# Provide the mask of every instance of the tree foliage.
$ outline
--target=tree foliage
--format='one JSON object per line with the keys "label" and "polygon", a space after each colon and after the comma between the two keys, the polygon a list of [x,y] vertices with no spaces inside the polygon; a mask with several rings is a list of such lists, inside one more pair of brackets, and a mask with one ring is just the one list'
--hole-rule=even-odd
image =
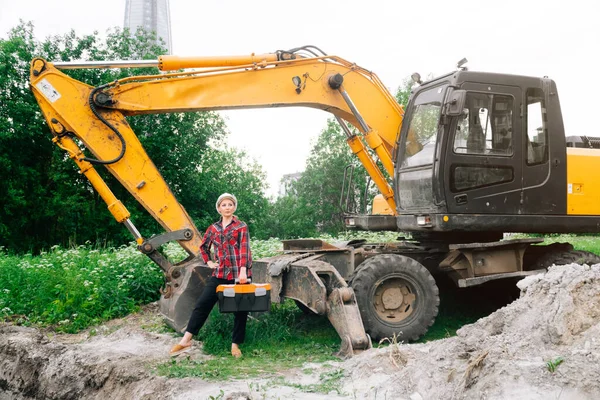
{"label": "tree foliage", "polygon": [[[367,176],[366,172],[347,144],[345,135],[342,129],[334,119],[330,119],[326,128],[322,131],[312,149],[306,163],[306,168],[299,180],[291,184],[291,189],[288,194],[278,199],[273,206],[272,215],[273,236],[284,238],[308,236],[314,236],[320,233],[326,233],[335,234],[344,229],[342,218],[345,211],[359,211],[362,201],[362,196],[367,184]],[[344,201],[340,202],[346,166],[354,167],[351,185],[349,180],[351,167],[348,169],[344,194]]]}
{"label": "tree foliage", "polygon": [[[277,199],[270,210],[269,235],[281,238],[293,238],[315,236],[321,233],[337,234],[345,229],[342,218],[345,211],[365,213],[370,211],[370,204],[374,196],[379,193],[376,187],[371,184],[365,169],[347,145],[345,136],[341,128],[335,120],[331,119],[319,136],[307,160],[305,170],[299,180],[291,183],[291,190],[284,196]],[[396,92],[395,99],[406,108],[413,84],[411,78],[406,78]],[[353,166],[352,182],[349,177],[350,168],[345,181],[344,174],[347,166]],[[385,174],[384,168],[380,165],[380,170]]]}
{"label": "tree foliage", "polygon": [[410,77],[408,77],[403,80],[402,84],[398,88],[395,95],[396,101],[406,109],[413,85],[414,83]]}
{"label": "tree foliage", "polygon": [[[238,201],[236,214],[249,225],[251,237],[260,238],[269,238],[265,227],[270,223],[266,220],[269,207],[268,199],[263,195],[266,183],[266,175],[261,166],[255,161],[249,159],[245,152],[232,148],[221,145],[215,146],[206,154],[202,158],[198,173],[190,183],[196,190],[188,191],[188,195],[197,197],[189,203],[202,202],[202,207],[192,207],[191,212],[192,217],[199,222],[199,226],[205,227],[216,220],[218,216],[216,209],[216,200],[221,193],[227,192],[234,193]],[[211,210],[208,214],[204,210]]]}
{"label": "tree foliage", "polygon": [[[84,177],[77,173],[77,167],[51,141],[51,133],[29,88],[29,63],[35,57],[62,61],[79,60],[155,59],[166,50],[154,42],[155,35],[139,30],[133,35],[117,28],[110,30],[104,40],[98,34],[79,36],[73,32],[39,41],[35,39],[33,24],[22,23],[9,32],[7,39],[0,39],[0,199],[0,245],[15,251],[36,250],[60,243],[106,240],[119,243],[131,240],[129,233],[115,222],[104,203]],[[250,227],[260,225],[266,209],[263,191],[264,173],[256,163],[249,162],[245,154],[220,145],[226,136],[225,124],[218,114],[210,112],[196,112],[138,116],[128,118],[129,123],[175,195],[202,230],[218,217],[213,203],[222,191],[235,192],[240,199],[240,217],[249,221]],[[113,191],[129,208],[133,221],[144,236],[161,233],[162,229],[118,182],[102,168],[97,168]],[[94,86],[128,76],[159,73],[155,68],[133,69],[81,69],[66,72],[74,78]]]}

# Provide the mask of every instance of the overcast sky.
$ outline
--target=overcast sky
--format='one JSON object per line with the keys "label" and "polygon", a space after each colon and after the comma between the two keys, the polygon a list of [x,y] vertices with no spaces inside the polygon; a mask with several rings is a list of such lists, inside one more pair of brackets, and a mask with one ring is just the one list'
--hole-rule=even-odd
{"label": "overcast sky", "polygon": [[[466,56],[471,70],[551,77],[557,82],[567,135],[600,136],[600,129],[595,121],[600,91],[600,81],[596,75],[600,70],[600,28],[598,6],[593,0],[508,0],[488,2],[479,0],[448,1],[444,0],[422,0],[418,2],[365,0],[306,0],[299,2],[280,0],[206,0],[202,1],[170,0],[173,54],[182,56],[201,55],[241,55],[270,52],[310,44],[318,46],[329,54],[340,56],[376,73],[393,94],[405,77],[418,70],[422,76],[443,74],[454,69],[457,61]],[[276,193],[281,175],[302,170],[312,144],[325,125],[329,114],[317,110],[297,108],[281,109],[224,111],[230,132],[230,144],[247,150],[267,171],[271,194]],[[110,27],[123,25],[125,0],[105,0],[97,2],[80,0],[0,0],[0,38],[21,19],[34,22],[37,39],[74,30],[81,35],[98,31],[103,33]]]}

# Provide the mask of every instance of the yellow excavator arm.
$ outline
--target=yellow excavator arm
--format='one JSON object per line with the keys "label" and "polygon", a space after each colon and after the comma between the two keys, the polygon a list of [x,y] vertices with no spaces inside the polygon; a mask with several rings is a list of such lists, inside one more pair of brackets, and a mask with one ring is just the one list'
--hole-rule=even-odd
{"label": "yellow excavator arm", "polygon": [[[190,217],[175,197],[125,119],[129,115],[243,108],[300,106],[321,109],[334,115],[345,132],[347,142],[377,186],[390,209],[396,211],[393,191],[384,173],[377,165],[373,152],[389,176],[393,176],[394,165],[392,160],[403,118],[403,109],[373,73],[335,56],[304,57],[306,47],[286,52],[245,56],[188,58],[162,56],[156,61],[130,61],[67,63],[52,63],[39,58],[32,61],[30,78],[32,90],[53,133],[53,142],[69,155],[105,201],[116,220],[126,226],[136,239],[139,249],[160,266],[167,281],[160,302],[160,309],[168,324],[180,332],[185,331],[190,312],[212,271],[199,257],[201,236]],[[286,255],[255,262],[255,276],[281,288],[271,294],[272,301],[278,302],[284,297],[295,299],[319,314],[327,314],[342,340],[341,354],[350,355],[356,350],[370,348],[371,342],[364,328],[353,291],[335,267],[319,259],[320,254],[307,254],[291,257]],[[130,220],[129,212],[111,191],[95,169],[95,165],[104,165],[165,229],[166,233],[145,239]],[[154,66],[164,71],[195,70],[126,78],[95,87],[71,78],[59,70],[66,68],[117,68]],[[164,242],[177,241],[191,256],[174,265],[157,250]],[[267,274],[266,264],[286,265],[286,281],[295,285],[283,285],[282,274]],[[92,153],[87,156],[83,153],[81,143]],[[355,126],[358,136],[347,124]]]}
{"label": "yellow excavator arm", "polygon": [[[296,58],[293,53],[280,52],[269,54],[247,56],[182,58],[173,56],[161,56],[158,61],[140,61],[65,63],[53,64],[42,59],[33,60],[31,66],[31,88],[54,135],[53,141],[68,153],[105,201],[116,220],[126,225],[148,255],[157,247],[146,241],[129,220],[129,212],[112,193],[94,168],[95,164],[103,164],[168,232],[178,232],[169,238],[177,241],[192,255],[198,255],[201,236],[186,212],[176,199],[145,151],[123,116],[143,114],[262,107],[299,106],[317,108],[331,113],[337,118],[347,135],[347,142],[366,169],[392,210],[396,210],[392,188],[366,147],[374,151],[389,175],[393,175],[392,157],[402,122],[403,110],[375,74],[335,56]],[[125,78],[95,88],[69,77],[59,70],[70,68],[121,68],[135,66],[156,66],[162,70],[180,70],[184,68],[197,68],[193,71]],[[79,139],[95,157],[91,158],[85,156],[75,139]],[[362,134],[362,138],[352,133],[344,122],[354,125]]]}
{"label": "yellow excavator arm", "polygon": [[[198,255],[201,237],[187,213],[178,202],[146,153],[124,116],[143,114],[245,108],[299,106],[318,108],[333,114],[345,129],[348,144],[363,164],[392,210],[396,210],[392,188],[368,150],[367,146],[375,152],[389,176],[393,176],[392,156],[402,122],[403,110],[375,74],[335,56],[296,58],[292,53],[280,52],[270,54],[245,56],[184,58],[162,55],[158,61],[120,62],[60,63],[53,64],[42,59],[33,60],[31,66],[31,88],[54,135],[53,141],[68,153],[105,201],[117,221],[124,223],[142,247],[145,242],[148,255],[157,246],[147,243],[129,220],[129,213],[102,180],[94,168],[94,164],[104,164],[108,169],[168,232],[178,232],[169,239],[178,241],[192,255]],[[162,70],[198,69],[192,71],[124,78],[95,88],[67,76],[58,68],[125,67],[152,65]],[[74,139],[79,139],[95,158],[86,157]],[[351,133],[344,121],[354,125],[362,134],[362,138]]]}

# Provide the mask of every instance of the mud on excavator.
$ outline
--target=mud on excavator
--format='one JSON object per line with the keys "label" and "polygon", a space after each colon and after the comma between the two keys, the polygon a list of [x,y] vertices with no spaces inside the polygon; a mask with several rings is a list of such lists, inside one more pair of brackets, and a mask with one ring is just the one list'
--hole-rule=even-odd
{"label": "mud on excavator", "polygon": [[[371,338],[378,339],[398,334],[401,340],[417,340],[433,323],[438,312],[439,293],[434,274],[448,274],[459,287],[475,286],[491,280],[521,277],[539,272],[554,263],[600,262],[600,257],[563,244],[544,246],[539,238],[502,240],[504,232],[557,233],[599,232],[600,189],[592,172],[600,167],[600,152],[591,138],[582,137],[566,142],[556,85],[551,79],[467,71],[462,65],[450,73],[420,84],[413,89],[405,112],[374,73],[336,56],[327,55],[312,45],[286,51],[248,56],[182,58],[162,55],[157,61],[51,62],[38,58],[31,62],[30,86],[50,127],[54,143],[68,153],[107,204],[115,219],[126,226],[137,242],[140,251],[149,256],[163,271],[167,282],[160,301],[161,312],[176,331],[184,331],[194,302],[212,272],[199,257],[201,234],[164,181],[124,117],[142,114],[259,107],[303,106],[317,108],[333,114],[345,132],[348,143],[381,193],[378,204],[388,211],[346,215],[345,224],[352,229],[406,231],[410,236],[393,243],[370,243],[360,240],[329,244],[318,240],[284,240],[284,254],[253,262],[254,280],[271,283],[273,303],[291,297],[303,308],[328,317],[342,339],[341,356],[371,347]],[[98,174],[94,165],[104,165],[164,228],[165,233],[147,239],[135,228],[126,209]],[[151,67],[177,72],[125,78],[95,88],[71,78],[59,70],[77,68],[122,68]],[[174,266],[158,250],[161,245],[176,240],[190,256]],[[94,155],[85,156],[83,146]]]}

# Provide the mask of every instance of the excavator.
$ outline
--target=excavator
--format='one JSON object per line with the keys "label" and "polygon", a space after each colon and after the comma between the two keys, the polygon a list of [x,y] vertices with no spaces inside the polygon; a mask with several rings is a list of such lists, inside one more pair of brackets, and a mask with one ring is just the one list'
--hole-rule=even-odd
{"label": "excavator", "polygon": [[[170,190],[125,118],[142,114],[267,107],[313,107],[332,114],[345,132],[347,143],[380,191],[370,214],[345,214],[346,227],[367,230],[394,230],[406,234],[393,243],[368,243],[362,239],[332,244],[313,239],[285,240],[282,254],[253,262],[254,280],[271,284],[271,302],[278,303],[289,297],[307,311],[327,316],[341,338],[340,356],[348,356],[371,347],[372,340],[396,335],[401,341],[417,340],[433,323],[439,310],[439,290],[434,276],[447,275],[460,287],[469,287],[500,279],[518,278],[541,272],[553,264],[600,262],[600,256],[576,250],[568,243],[543,245],[543,238],[505,238],[505,233],[586,233],[599,231],[600,189],[592,173],[600,167],[600,154],[588,137],[566,141],[556,85],[552,79],[469,71],[461,62],[449,73],[422,83],[417,73],[406,112],[374,73],[340,57],[328,55],[313,45],[283,51],[245,56],[194,57],[160,56],[158,60],[120,61],[51,62],[40,58],[31,61],[30,86],[53,135],[52,141],[69,156],[105,201],[111,214],[131,232],[140,250],[162,269],[166,282],[159,305],[166,322],[177,331],[184,331],[194,302],[211,273],[200,255],[201,233]],[[143,236],[131,221],[129,212],[97,172],[96,166],[104,166],[160,224],[165,232],[154,236]],[[160,74],[129,77],[93,87],[68,76],[60,70],[79,68],[126,68],[158,67]],[[190,256],[173,264],[160,252],[161,245],[175,240]]]}

